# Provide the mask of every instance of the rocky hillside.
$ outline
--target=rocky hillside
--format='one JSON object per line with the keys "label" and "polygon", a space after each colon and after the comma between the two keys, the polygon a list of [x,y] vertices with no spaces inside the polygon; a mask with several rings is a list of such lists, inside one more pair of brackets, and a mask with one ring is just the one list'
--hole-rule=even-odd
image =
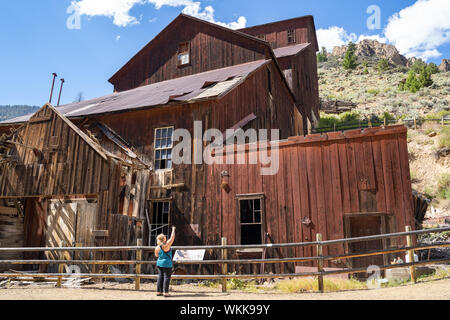
{"label": "rocky hillside", "polygon": [[[400,90],[398,86],[406,81],[409,69],[418,59],[405,59],[394,46],[379,43],[375,40],[365,40],[357,44],[355,53],[358,58],[358,65],[355,70],[348,71],[343,68],[342,64],[347,47],[337,47],[327,56],[328,61],[318,64],[320,96],[324,105],[331,104],[336,104],[336,101],[342,101],[350,105],[364,116],[373,115],[378,115],[388,112],[396,117],[409,118],[422,117],[432,113],[438,113],[444,111],[450,111],[450,74],[448,70],[450,66],[449,60],[444,59],[440,67],[441,72],[432,75],[433,84],[429,87],[423,88],[415,93]],[[380,71],[377,65],[381,59],[386,59],[389,63],[386,70]]]}
{"label": "rocky hillside", "polygon": [[[419,59],[407,59],[399,53],[395,46],[382,44],[373,40],[365,40],[356,45],[355,52],[359,62],[355,70],[346,71],[342,66],[347,47],[336,47],[332,54],[328,54],[327,61],[318,63],[319,73],[319,87],[323,111],[339,113],[351,110],[360,118],[380,116],[387,112],[391,118],[401,119],[410,118],[439,118],[443,117],[450,119],[450,61],[445,58],[439,68],[439,72],[430,76],[433,82],[431,86],[423,88],[414,93],[408,90],[401,90],[399,85],[405,83],[409,71]],[[410,158],[411,175],[414,189],[432,199],[426,219],[435,219],[441,217],[450,217],[450,127],[443,128],[437,123],[427,122],[417,130],[410,130],[408,134],[408,143]],[[325,127],[327,117],[333,118],[337,115],[323,115],[321,121]],[[386,67],[380,68],[379,63],[384,58],[388,63]],[[352,117],[347,114],[343,114],[339,117],[345,119]]]}

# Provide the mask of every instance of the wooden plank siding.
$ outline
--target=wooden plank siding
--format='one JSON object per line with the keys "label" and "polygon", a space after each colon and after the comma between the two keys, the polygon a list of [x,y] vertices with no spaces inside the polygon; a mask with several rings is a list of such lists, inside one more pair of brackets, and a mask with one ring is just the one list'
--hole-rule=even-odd
{"label": "wooden plank siding", "polygon": [[[364,192],[369,189],[374,195],[376,207],[394,218],[388,227],[390,232],[403,232],[406,225],[414,226],[412,194],[406,143],[406,128],[401,125],[384,129],[372,130],[368,133],[360,130],[321,136],[296,137],[287,142],[282,142],[280,148],[280,170],[275,176],[260,176],[260,165],[214,165],[204,182],[207,186],[220,183],[221,172],[225,170],[231,173],[228,182],[231,191],[227,193],[224,189],[210,188],[211,196],[221,202],[218,206],[206,207],[205,212],[207,222],[220,216],[224,221],[222,225],[222,233],[217,237],[226,236],[229,244],[239,244],[234,232],[239,214],[234,204],[236,195],[263,193],[265,198],[265,219],[264,231],[269,233],[271,241],[277,243],[314,241],[316,233],[321,233],[324,240],[340,239],[345,237],[344,226],[344,218],[346,214],[360,213],[364,215]],[[344,254],[343,246],[330,246],[323,254]],[[293,252],[288,250],[273,250],[269,256],[293,256]],[[296,256],[310,256],[315,252],[309,248],[295,250]],[[313,223],[309,226],[302,223],[307,217]],[[343,266],[339,264],[330,264],[334,267]],[[263,184],[253,182],[261,179]],[[387,205],[387,194],[391,202]],[[204,235],[206,243],[209,235]],[[389,161],[378,161],[381,159],[389,159]],[[252,152],[247,150],[247,156]],[[293,271],[292,265],[288,271]]]}
{"label": "wooden plank siding", "polygon": [[[274,49],[305,43],[312,43],[309,47],[296,55],[279,58],[278,61],[281,68],[284,71],[288,70],[289,77],[288,78],[297,101],[297,105],[304,119],[304,128],[308,127],[306,121],[308,118],[312,123],[316,123],[320,118],[319,109],[320,105],[319,94],[316,52],[319,50],[316,35],[314,20],[312,16],[307,16],[298,18],[251,27],[239,30],[240,31],[256,37],[265,35],[265,40],[271,44]],[[288,43],[288,30],[293,30],[295,33],[295,43]]]}
{"label": "wooden plank siding", "polygon": [[[302,118],[295,106],[295,102],[281,81],[281,75],[275,71],[276,66],[272,62],[252,73],[245,81],[232,91],[218,100],[170,106],[126,113],[127,121],[123,121],[124,114],[115,114],[98,117],[99,121],[111,128],[130,143],[143,158],[148,163],[154,164],[154,136],[156,128],[172,126],[176,129],[187,129],[194,139],[193,127],[194,121],[201,121],[203,132],[214,127],[224,133],[252,113],[257,118],[246,125],[244,129],[280,129],[281,138],[285,139],[290,136],[303,134]],[[170,199],[175,218],[173,221],[174,225],[188,231],[185,235],[178,236],[176,243],[185,244],[197,244],[220,241],[218,236],[221,224],[220,219],[203,221],[207,208],[214,207],[216,212],[220,205],[210,193],[213,185],[219,192],[220,184],[220,178],[207,188],[205,184],[206,174],[209,169],[206,165],[182,165],[173,165],[173,170],[165,171],[165,178],[160,178],[161,172],[151,172],[146,200]],[[184,184],[186,187],[171,190],[162,188],[162,180],[171,182],[165,184]],[[201,237],[197,238],[189,225],[201,225]],[[272,95],[268,94],[268,69],[272,72]],[[262,190],[262,178],[260,184]],[[198,196],[200,201],[195,200]]]}
{"label": "wooden plank siding", "polygon": [[[119,92],[150,84],[226,67],[263,59],[270,58],[268,46],[263,43],[219,26],[181,15],[165,29],[146,46],[109,80],[114,86],[114,91]],[[178,64],[178,44],[190,41],[190,64],[181,67]]]}
{"label": "wooden plank siding", "polygon": [[[15,133],[13,141],[16,144],[10,154],[17,164],[11,169],[5,165],[0,166],[0,198],[51,197],[73,195],[97,195],[101,190],[101,186],[109,187],[112,176],[102,174],[102,168],[107,168],[111,165],[107,159],[97,152],[92,142],[87,142],[86,138],[74,129],[48,106],[45,106]],[[101,176],[100,184],[95,181]]]}

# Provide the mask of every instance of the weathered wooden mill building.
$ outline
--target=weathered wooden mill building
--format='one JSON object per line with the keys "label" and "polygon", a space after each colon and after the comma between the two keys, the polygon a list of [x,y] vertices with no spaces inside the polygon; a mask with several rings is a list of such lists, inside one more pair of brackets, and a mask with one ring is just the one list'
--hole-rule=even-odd
{"label": "weathered wooden mill building", "polygon": [[[406,146],[404,129],[396,128],[336,135],[302,137],[318,119],[318,85],[315,53],[318,49],[313,18],[309,16],[236,31],[181,14],[109,80],[114,86],[114,94],[56,108],[46,105],[35,114],[6,121],[1,124],[0,217],[17,216],[13,234],[16,239],[3,244],[11,223],[0,223],[0,246],[134,245],[137,238],[144,237],[144,244],[154,245],[157,233],[167,233],[173,224],[179,229],[177,245],[218,244],[220,238],[226,235],[230,244],[241,244],[311,240],[313,232],[327,230],[325,238],[348,236],[358,233],[401,230],[410,220],[412,213],[408,163],[403,154],[395,159],[394,144],[403,150]],[[204,164],[173,164],[174,130],[185,129],[194,137],[194,121],[200,122],[203,130],[214,128],[225,134],[227,129],[279,129],[282,142],[279,174],[271,177],[259,177],[256,166],[217,167]],[[377,230],[365,230],[365,217],[377,220]],[[242,215],[251,211],[253,221],[241,222]],[[362,220],[353,224],[353,214],[360,214]],[[229,178],[227,192],[223,187]]]}

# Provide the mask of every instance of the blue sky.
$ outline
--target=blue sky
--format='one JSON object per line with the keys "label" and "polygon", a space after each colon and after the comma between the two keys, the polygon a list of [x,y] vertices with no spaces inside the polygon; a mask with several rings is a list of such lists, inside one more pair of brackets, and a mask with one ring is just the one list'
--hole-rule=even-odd
{"label": "blue sky", "polygon": [[[233,27],[250,26],[305,15],[314,15],[321,45],[331,49],[333,45],[342,44],[350,40],[356,41],[365,37],[375,37],[383,41],[396,44],[404,54],[420,56],[439,64],[442,58],[450,58],[450,1],[446,0],[283,0],[276,1],[270,0],[202,0],[74,0],[0,1],[0,37],[2,45],[0,52],[0,104],[23,104],[42,105],[48,100],[51,82],[51,73],[55,72],[66,80],[61,104],[72,102],[80,91],[88,99],[111,93],[113,87],[106,81],[138,51],[144,46],[182,11],[198,17]],[[374,4],[380,9],[380,29],[368,30],[367,21],[375,12],[366,10]],[[70,30],[66,24],[72,15],[66,11],[79,12],[79,26],[76,19],[70,20]]]}

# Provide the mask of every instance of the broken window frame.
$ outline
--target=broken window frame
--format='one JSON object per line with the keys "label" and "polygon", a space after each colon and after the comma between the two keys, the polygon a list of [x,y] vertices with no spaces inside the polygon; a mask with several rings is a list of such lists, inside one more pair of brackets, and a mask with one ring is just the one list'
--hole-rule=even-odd
{"label": "broken window frame", "polygon": [[290,29],[292,30],[287,30],[287,38],[288,44],[295,44],[297,42],[296,38],[296,34],[295,29]]}
{"label": "broken window frame", "polygon": [[[169,234],[171,222],[171,201],[163,200],[150,201],[150,206],[151,210],[149,223],[150,227],[149,238],[151,246],[157,246],[157,241],[156,239],[158,235],[163,234],[167,237],[171,236]],[[160,214],[162,222],[158,220]],[[161,212],[159,214],[158,209],[161,208]],[[156,213],[155,210],[155,205],[156,207]],[[164,214],[166,216],[166,220],[165,218]]]}
{"label": "broken window frame", "polygon": [[[236,216],[237,220],[237,238],[238,236],[237,242],[241,245],[251,245],[248,243],[242,243],[242,238],[243,226],[255,226],[260,225],[261,235],[260,243],[254,243],[257,244],[264,244],[265,242],[265,198],[264,194],[249,194],[247,195],[240,195],[236,196],[237,214]],[[242,215],[241,206],[243,201],[253,201],[253,207],[252,211],[253,217],[253,222],[249,223],[250,222],[242,222]],[[255,213],[260,213],[260,222],[256,222]],[[255,204],[254,206],[255,201],[259,201],[260,207],[259,205],[259,210],[255,210]]]}
{"label": "broken window frame", "polygon": [[[173,167],[172,156],[173,145],[174,127],[172,126],[165,127],[155,128],[154,144],[154,171],[161,171],[172,170]],[[171,130],[171,136],[168,135],[169,130]],[[166,161],[164,166],[162,166],[163,161]],[[165,131],[167,135],[163,136],[163,134]],[[162,132],[159,134],[158,136],[158,132]]]}
{"label": "broken window frame", "polygon": [[[191,48],[190,41],[185,41],[187,42],[183,42],[179,43],[178,48],[177,59],[178,67],[182,67],[190,65],[191,62],[190,55]],[[183,62],[183,57],[184,57],[187,56],[187,61]]]}

